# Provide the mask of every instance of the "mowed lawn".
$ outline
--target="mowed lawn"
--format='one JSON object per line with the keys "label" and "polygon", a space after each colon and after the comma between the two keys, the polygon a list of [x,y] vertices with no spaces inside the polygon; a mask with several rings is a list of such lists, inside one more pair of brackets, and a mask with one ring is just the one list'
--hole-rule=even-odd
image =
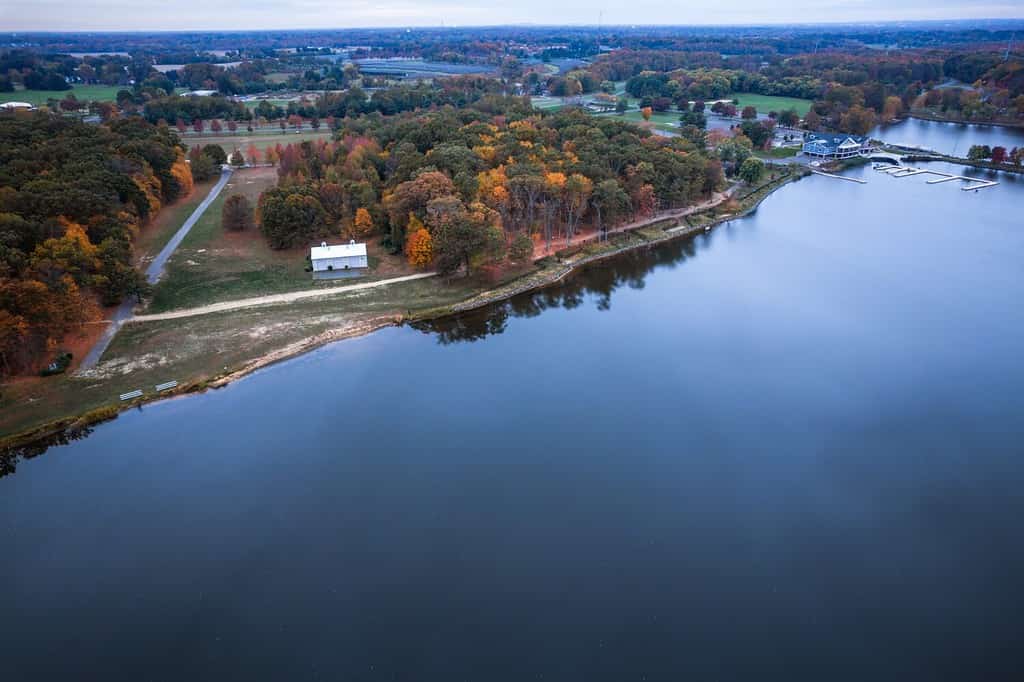
{"label": "mowed lawn", "polygon": [[196,183],[191,194],[170,205],[163,207],[156,217],[148,224],[141,229],[135,241],[133,249],[143,268],[169,242],[171,238],[206,197],[216,182],[215,178],[202,183]]}
{"label": "mowed lawn", "polygon": [[290,130],[282,133],[279,128],[273,130],[268,127],[250,134],[244,127],[234,134],[224,131],[217,133],[206,133],[199,135],[192,133],[180,136],[182,142],[190,148],[196,145],[219,144],[228,154],[238,147],[244,154],[250,143],[255,145],[258,151],[262,155],[267,147],[272,147],[278,145],[296,144],[306,140],[331,140],[332,132],[324,125],[319,130],[305,129],[294,131]]}
{"label": "mowed lawn", "polygon": [[788,109],[795,109],[802,118],[808,112],[812,104],[811,100],[796,98],[744,93],[734,93],[729,95],[724,99],[734,99],[739,100],[738,109],[747,106],[754,106],[760,114],[766,114],[771,111],[781,112]]}
{"label": "mowed lawn", "polygon": [[116,96],[119,91],[130,88],[126,86],[86,85],[78,85],[69,90],[56,91],[52,90],[17,90],[13,92],[0,93],[0,103],[14,101],[26,102],[38,106],[45,105],[49,99],[61,100],[73,93],[79,101],[116,101]]}
{"label": "mowed lawn", "polygon": [[194,226],[170,259],[164,276],[154,289],[154,293],[146,312],[154,313],[200,306],[216,302],[318,288],[325,288],[411,274],[403,258],[383,253],[375,238],[367,239],[371,272],[362,278],[315,282],[307,268],[308,245],[286,250],[272,250],[257,227],[243,232],[229,232],[224,230],[221,219],[222,207],[227,198],[235,194],[244,194],[255,207],[262,192],[276,185],[278,176],[275,168],[250,168],[235,171],[229,183]]}

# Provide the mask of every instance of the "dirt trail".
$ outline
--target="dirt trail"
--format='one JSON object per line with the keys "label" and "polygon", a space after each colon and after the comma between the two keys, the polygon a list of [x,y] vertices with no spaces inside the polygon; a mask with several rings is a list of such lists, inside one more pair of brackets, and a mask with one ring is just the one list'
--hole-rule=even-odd
{"label": "dirt trail", "polygon": [[132,318],[127,322],[146,322],[184,318],[263,305],[287,303],[310,298],[327,297],[350,292],[375,288],[397,283],[417,280],[436,276],[436,272],[429,272],[352,285],[300,291],[220,302],[198,307],[152,314],[139,315]]}
{"label": "dirt trail", "polygon": [[[708,200],[683,208],[663,211],[651,216],[618,226],[607,231],[608,235],[632,230],[669,219],[678,219],[711,208],[720,204],[730,197],[730,191],[714,193]],[[550,249],[544,243],[536,244],[534,252],[534,260],[538,259],[568,248],[563,235],[561,239],[557,236],[552,239]],[[576,245],[594,240],[597,234],[595,230],[586,232],[580,232],[573,236],[569,246]]]}

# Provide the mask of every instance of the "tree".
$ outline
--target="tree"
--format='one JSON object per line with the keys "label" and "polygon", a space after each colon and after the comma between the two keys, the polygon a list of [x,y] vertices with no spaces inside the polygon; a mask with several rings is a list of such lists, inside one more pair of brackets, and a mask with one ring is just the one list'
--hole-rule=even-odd
{"label": "tree", "polygon": [[628,97],[624,96],[620,96],[617,101],[616,106],[616,111],[620,114],[624,113],[628,110],[629,102]]}
{"label": "tree", "polygon": [[207,144],[202,149],[202,154],[210,158],[211,161],[216,165],[222,165],[227,163],[227,156],[222,147],[216,144]]}
{"label": "tree", "polygon": [[755,107],[751,105],[748,105],[742,108],[741,118],[745,120],[755,120],[757,117],[757,111]]}
{"label": "tree", "polygon": [[778,120],[781,125],[787,127],[795,127],[799,122],[800,118],[796,110],[792,108],[781,111],[779,115]]}
{"label": "tree", "polygon": [[608,179],[597,184],[594,188],[590,199],[595,215],[595,227],[601,232],[606,232],[608,223],[614,223],[616,219],[626,214],[629,209],[629,196],[617,181],[613,179]]}
{"label": "tree", "polygon": [[972,145],[969,149],[967,158],[971,160],[982,160],[990,158],[992,155],[992,149],[987,145]]}
{"label": "tree", "polygon": [[204,121],[198,118],[194,120],[192,125],[194,130],[198,134],[202,135],[204,128]]}
{"label": "tree", "polygon": [[222,125],[219,119],[213,119],[210,126],[212,133],[218,133],[222,131]]}
{"label": "tree", "polygon": [[227,127],[230,133],[235,133],[238,127],[237,122],[233,119],[229,119],[227,122]]}
{"label": "tree", "polygon": [[262,194],[259,201],[261,230],[272,249],[283,249],[306,243],[315,235],[323,230],[327,223],[327,215],[318,199],[302,188],[292,187],[276,187],[268,190]]}
{"label": "tree", "polygon": [[532,257],[534,249],[534,243],[532,238],[525,232],[519,232],[513,239],[509,250],[509,254],[512,260],[519,263],[528,262]]}
{"label": "tree", "polygon": [[741,165],[738,173],[740,178],[749,184],[753,184],[759,181],[763,175],[765,170],[765,165],[763,161],[755,157],[749,157]]}
{"label": "tree", "polygon": [[885,100],[882,115],[882,122],[884,123],[889,122],[899,117],[903,112],[903,102],[898,96],[888,96]]}
{"label": "tree", "polygon": [[652,107],[646,106],[641,108],[641,115],[645,121],[650,121],[652,114]]}
{"label": "tree", "polygon": [[424,227],[419,227],[416,231],[411,233],[406,242],[406,254],[408,262],[412,267],[419,268],[424,268],[429,266],[433,261],[433,244],[430,232]]}
{"label": "tree", "polygon": [[365,237],[373,232],[374,228],[374,221],[369,211],[363,207],[359,207],[356,211],[354,221],[354,232],[357,237]]}
{"label": "tree", "polygon": [[1000,164],[1005,162],[1007,159],[1007,151],[1005,147],[1001,146],[996,146],[991,148],[991,158],[992,162]]}
{"label": "tree", "polygon": [[253,208],[247,197],[241,194],[235,194],[228,197],[225,201],[222,208],[222,224],[226,230],[233,231],[242,231],[250,229],[254,223]]}
{"label": "tree", "polygon": [[814,131],[819,130],[821,123],[821,118],[812,108],[804,117],[804,126],[807,130]]}
{"label": "tree", "polygon": [[241,151],[236,148],[232,154],[230,160],[231,165],[238,167],[245,166],[245,159]]}
{"label": "tree", "polygon": [[215,165],[209,156],[201,153],[194,158],[190,160],[191,173],[194,180],[200,182],[205,182],[215,175],[216,171]]}

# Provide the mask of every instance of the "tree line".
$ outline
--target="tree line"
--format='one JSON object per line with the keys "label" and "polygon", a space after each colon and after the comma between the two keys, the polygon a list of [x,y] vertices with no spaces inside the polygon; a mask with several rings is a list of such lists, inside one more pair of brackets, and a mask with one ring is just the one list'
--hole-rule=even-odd
{"label": "tree line", "polygon": [[32,115],[0,114],[0,376],[31,368],[67,334],[97,314],[97,304],[114,305],[128,296],[145,294],[145,279],[133,266],[132,242],[139,229],[164,206],[191,191],[192,175],[175,134],[138,118],[118,120],[102,126],[84,124],[71,119],[39,113]]}
{"label": "tree line", "polygon": [[520,98],[488,99],[486,108],[444,108],[390,116],[366,115],[342,119],[336,142],[306,142],[285,147],[279,154],[279,186],[262,194],[259,203],[259,226],[274,249],[307,245],[326,235],[360,238],[376,233],[394,253],[405,253],[413,265],[435,267],[444,273],[468,272],[484,264],[529,258],[535,242],[568,243],[585,224],[601,232],[622,222],[654,213],[657,209],[684,206],[711,195],[724,181],[721,161],[687,139],[658,137],[626,121],[592,117],[579,109],[547,114],[523,108]]}

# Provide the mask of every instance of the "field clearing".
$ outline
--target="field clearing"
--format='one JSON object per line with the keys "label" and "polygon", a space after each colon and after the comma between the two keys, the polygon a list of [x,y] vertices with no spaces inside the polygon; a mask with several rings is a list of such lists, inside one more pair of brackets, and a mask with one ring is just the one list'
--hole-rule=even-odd
{"label": "field clearing", "polygon": [[413,273],[402,257],[385,253],[374,238],[367,240],[370,270],[364,277],[315,282],[307,271],[308,246],[285,250],[274,250],[269,247],[258,228],[242,232],[226,232],[221,224],[221,211],[224,201],[233,194],[244,194],[255,207],[260,193],[277,184],[276,170],[270,167],[237,170],[228,185],[194,226],[168,263],[166,274],[156,286],[147,313],[156,313],[205,305],[216,302],[320,288],[328,288],[405,275]]}
{"label": "field clearing", "polygon": [[[675,132],[679,132],[679,122],[680,112],[676,111],[669,111],[665,112],[652,112],[649,124],[652,127],[667,131]],[[614,112],[599,114],[598,115],[604,117],[614,117],[644,126],[648,124],[644,119],[642,113],[638,110],[634,110],[619,114]]]}
{"label": "field clearing", "polygon": [[564,99],[560,97],[540,96],[531,96],[531,104],[536,108],[544,110],[552,110],[562,108],[565,104]]}
{"label": "field clearing", "polygon": [[802,118],[809,111],[812,104],[811,100],[795,98],[745,93],[735,93],[727,95],[725,99],[735,99],[739,100],[738,108],[749,106],[754,106],[760,114],[766,114],[770,111],[780,112],[789,109],[795,109]]}
{"label": "field clearing", "polygon": [[234,134],[223,132],[198,135],[193,134],[179,135],[183,143],[190,147],[197,145],[204,146],[208,144],[219,144],[228,154],[238,147],[244,152],[250,143],[255,144],[261,155],[268,146],[292,144],[298,143],[308,140],[331,140],[332,132],[324,125],[319,131],[307,128],[296,131],[281,132],[279,128],[272,130],[268,127],[261,130],[256,130],[251,134],[243,128],[238,132]]}
{"label": "field clearing", "polygon": [[62,100],[72,93],[80,101],[90,101],[111,102],[116,101],[116,95],[120,90],[131,89],[127,86],[85,85],[77,85],[68,90],[16,90],[12,92],[0,93],[0,103],[14,101],[21,101],[30,103],[37,106],[45,105],[48,99]]}
{"label": "field clearing", "polygon": [[134,244],[134,251],[138,260],[136,264],[142,264],[143,268],[167,243],[188,217],[205,198],[216,183],[216,178],[202,183],[196,183],[190,195],[174,204],[164,207],[151,223],[142,228]]}

